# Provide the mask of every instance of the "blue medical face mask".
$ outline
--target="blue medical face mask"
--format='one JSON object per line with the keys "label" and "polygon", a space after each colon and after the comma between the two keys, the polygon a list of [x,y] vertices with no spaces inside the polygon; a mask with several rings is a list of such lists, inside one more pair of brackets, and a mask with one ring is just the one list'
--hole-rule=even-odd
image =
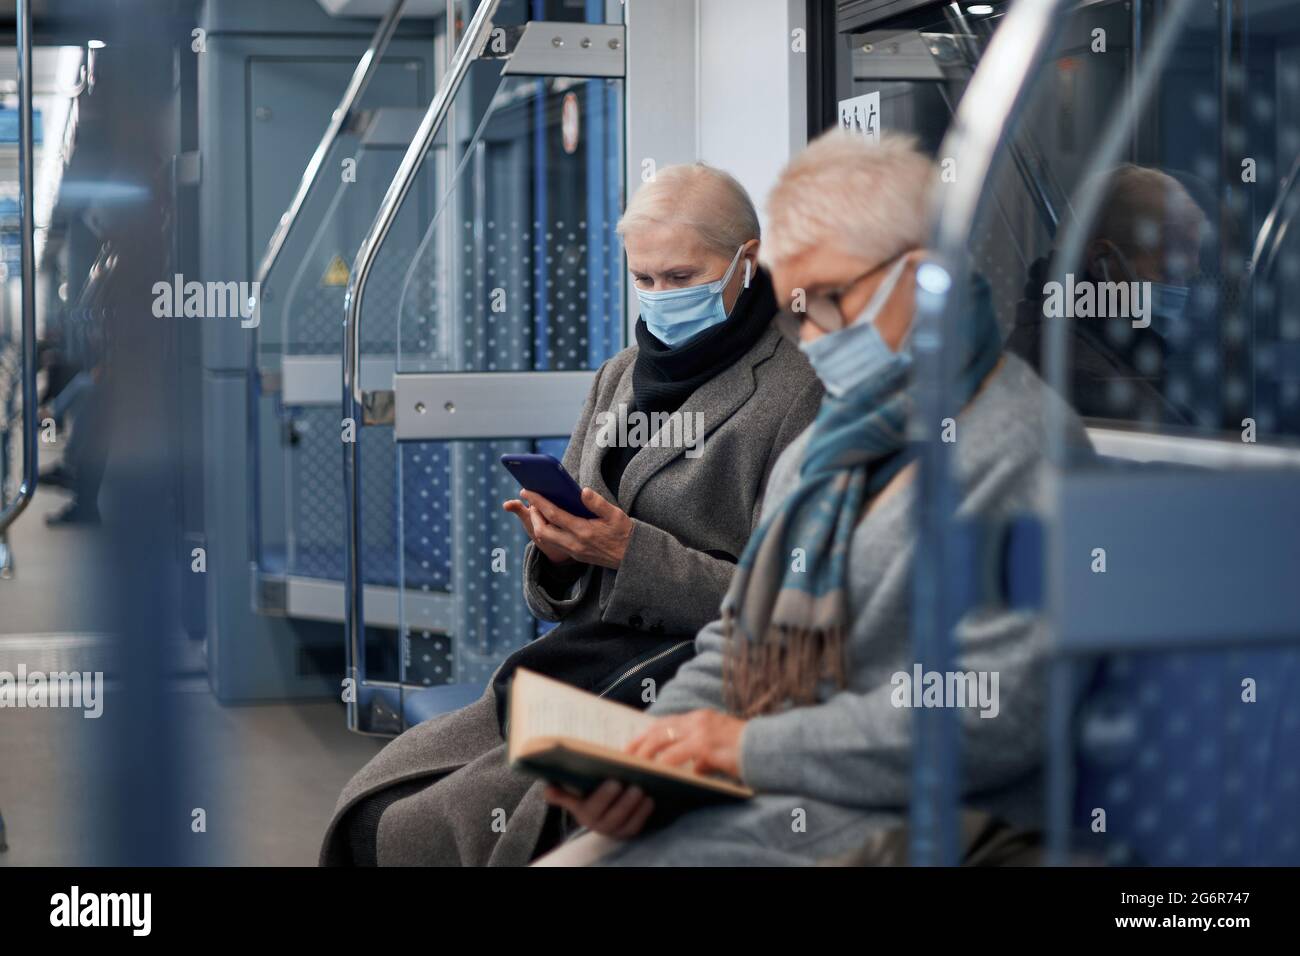
{"label": "blue medical face mask", "polygon": [[897,286],[907,262],[906,257],[900,257],[856,320],[844,329],[825,334],[810,342],[801,342],[800,346],[829,395],[836,399],[863,384],[886,367],[897,362],[910,362],[910,355],[902,351],[895,353],[882,338],[875,324],[881,312]]}
{"label": "blue medical face mask", "polygon": [[[1152,281],[1150,285],[1151,294],[1150,309],[1150,328],[1166,339],[1177,338],[1186,333],[1187,308],[1190,297],[1190,287]],[[1139,281],[1123,253],[1111,243],[1115,254],[1128,278],[1127,281]],[[1101,266],[1104,281],[1112,281],[1104,259]]]}
{"label": "blue medical face mask", "polygon": [[[715,281],[685,288],[655,292],[636,290],[640,306],[640,315],[650,332],[660,341],[671,348],[675,347],[703,331],[728,319],[723,300],[723,291],[732,277],[744,248],[743,244],[737,251],[724,275]],[[749,263],[747,259],[745,288],[749,286]]]}
{"label": "blue medical face mask", "polygon": [[1152,296],[1151,308],[1152,326],[1165,339],[1176,338],[1186,331],[1184,324],[1187,317],[1187,308],[1191,291],[1189,287],[1153,282],[1151,286]]}

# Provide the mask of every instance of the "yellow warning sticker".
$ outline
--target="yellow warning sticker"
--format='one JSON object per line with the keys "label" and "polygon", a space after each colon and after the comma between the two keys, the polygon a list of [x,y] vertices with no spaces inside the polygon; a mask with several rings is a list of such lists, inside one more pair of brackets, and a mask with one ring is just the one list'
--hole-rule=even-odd
{"label": "yellow warning sticker", "polygon": [[348,267],[340,255],[336,254],[327,267],[322,278],[322,285],[327,286],[345,286],[348,282],[350,273]]}

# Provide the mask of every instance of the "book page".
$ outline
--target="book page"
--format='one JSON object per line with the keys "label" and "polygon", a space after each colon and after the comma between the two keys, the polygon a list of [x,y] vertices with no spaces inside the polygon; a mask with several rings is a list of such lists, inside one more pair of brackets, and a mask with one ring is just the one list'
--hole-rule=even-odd
{"label": "book page", "polygon": [[530,739],[542,737],[569,737],[621,751],[639,732],[654,721],[653,717],[616,702],[604,700],[594,695],[522,668],[516,671],[511,690],[510,741],[512,751]]}

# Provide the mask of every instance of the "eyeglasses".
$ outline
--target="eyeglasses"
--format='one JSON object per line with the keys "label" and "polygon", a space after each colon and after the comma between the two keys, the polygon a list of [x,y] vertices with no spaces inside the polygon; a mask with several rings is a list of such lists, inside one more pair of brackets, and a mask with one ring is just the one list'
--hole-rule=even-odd
{"label": "eyeglasses", "polygon": [[776,326],[782,334],[796,344],[801,340],[800,331],[803,321],[809,321],[824,333],[832,333],[847,327],[852,321],[844,316],[841,304],[843,297],[865,280],[888,267],[911,250],[906,250],[876,265],[829,292],[808,297],[803,312],[797,312],[791,308],[782,308],[775,320]]}

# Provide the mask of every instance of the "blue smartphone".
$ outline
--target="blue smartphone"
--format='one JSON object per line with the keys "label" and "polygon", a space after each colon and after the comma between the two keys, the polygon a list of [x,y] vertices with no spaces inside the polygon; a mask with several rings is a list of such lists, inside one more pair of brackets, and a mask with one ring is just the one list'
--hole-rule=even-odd
{"label": "blue smartphone", "polygon": [[578,517],[589,519],[597,517],[581,502],[581,488],[567,472],[561,463],[551,455],[538,453],[534,454],[507,454],[501,456],[501,463],[519,483],[521,488],[538,492],[560,508]]}

